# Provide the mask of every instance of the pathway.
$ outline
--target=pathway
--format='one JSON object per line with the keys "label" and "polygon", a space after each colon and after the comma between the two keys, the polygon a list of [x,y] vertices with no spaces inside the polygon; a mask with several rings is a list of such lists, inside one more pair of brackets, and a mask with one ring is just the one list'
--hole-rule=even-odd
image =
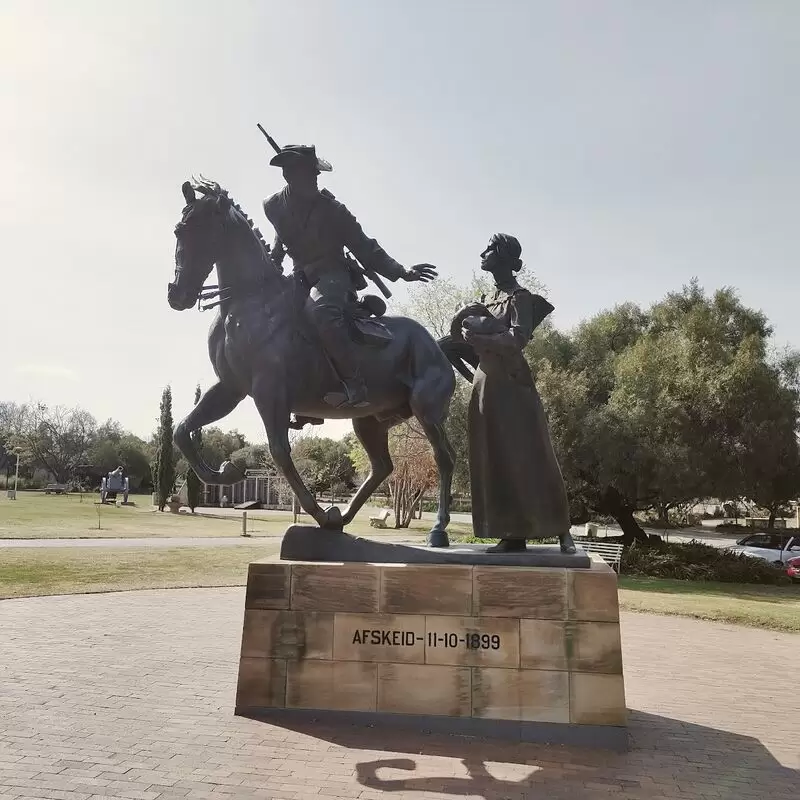
{"label": "pathway", "polygon": [[325,799],[342,798],[414,800],[447,798],[524,799],[623,798],[627,800],[793,800],[797,797],[800,729],[790,691],[800,658],[800,637],[685,619],[623,614],[623,640],[632,750],[621,755],[571,748],[505,744],[483,740],[306,723],[284,728],[232,716],[244,595],[243,588],[152,591],[0,601],[0,800],[26,796],[54,800],[96,800],[106,797],[146,800]]}

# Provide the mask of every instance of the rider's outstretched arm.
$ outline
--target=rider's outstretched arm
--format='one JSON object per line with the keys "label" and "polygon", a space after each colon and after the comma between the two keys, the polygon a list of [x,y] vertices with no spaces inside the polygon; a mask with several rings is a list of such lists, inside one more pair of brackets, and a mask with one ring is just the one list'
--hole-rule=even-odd
{"label": "rider's outstretched arm", "polygon": [[338,221],[342,235],[343,243],[364,267],[377,273],[392,281],[404,278],[406,274],[406,269],[389,255],[379,244],[376,240],[368,237],[355,217],[343,204],[334,201],[338,206]]}

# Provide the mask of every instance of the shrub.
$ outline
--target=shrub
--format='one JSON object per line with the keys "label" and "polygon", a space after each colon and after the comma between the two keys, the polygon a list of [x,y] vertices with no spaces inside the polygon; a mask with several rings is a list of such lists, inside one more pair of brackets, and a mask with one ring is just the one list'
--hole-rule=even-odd
{"label": "shrub", "polygon": [[664,543],[657,547],[630,547],[622,554],[621,574],[677,579],[778,585],[791,583],[785,571],[761,559],[729,552],[712,546],[693,541],[689,543]]}

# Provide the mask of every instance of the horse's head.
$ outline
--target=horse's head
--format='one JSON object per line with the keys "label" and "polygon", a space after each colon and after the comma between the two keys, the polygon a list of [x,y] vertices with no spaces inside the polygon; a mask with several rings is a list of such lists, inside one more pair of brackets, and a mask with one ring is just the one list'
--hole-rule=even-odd
{"label": "horse's head", "polygon": [[281,271],[270,258],[269,249],[260,232],[246,214],[218,184],[205,180],[194,183],[184,182],[182,189],[186,204],[176,229],[175,279],[168,287],[168,302],[175,310],[186,310],[194,305],[213,266],[217,264],[221,288],[223,283],[265,281],[282,275]]}
{"label": "horse's head", "polygon": [[198,198],[194,186],[188,181],[181,186],[186,203],[181,219],[175,228],[176,241],[175,262],[175,280],[168,285],[168,303],[174,310],[184,310],[190,308],[196,303],[203,285],[218,257],[217,249],[220,241],[222,215],[228,213],[231,205],[230,199],[223,193],[203,193]]}

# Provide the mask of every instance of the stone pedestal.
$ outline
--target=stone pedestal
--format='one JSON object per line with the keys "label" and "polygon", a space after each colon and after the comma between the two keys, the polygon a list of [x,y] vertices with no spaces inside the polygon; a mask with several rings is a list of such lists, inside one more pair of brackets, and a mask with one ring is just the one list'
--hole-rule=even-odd
{"label": "stone pedestal", "polygon": [[627,735],[616,574],[597,557],[588,569],[456,565],[286,562],[276,559],[251,563],[249,569],[235,713],[275,721],[301,717],[396,725],[461,734],[626,749]]}

